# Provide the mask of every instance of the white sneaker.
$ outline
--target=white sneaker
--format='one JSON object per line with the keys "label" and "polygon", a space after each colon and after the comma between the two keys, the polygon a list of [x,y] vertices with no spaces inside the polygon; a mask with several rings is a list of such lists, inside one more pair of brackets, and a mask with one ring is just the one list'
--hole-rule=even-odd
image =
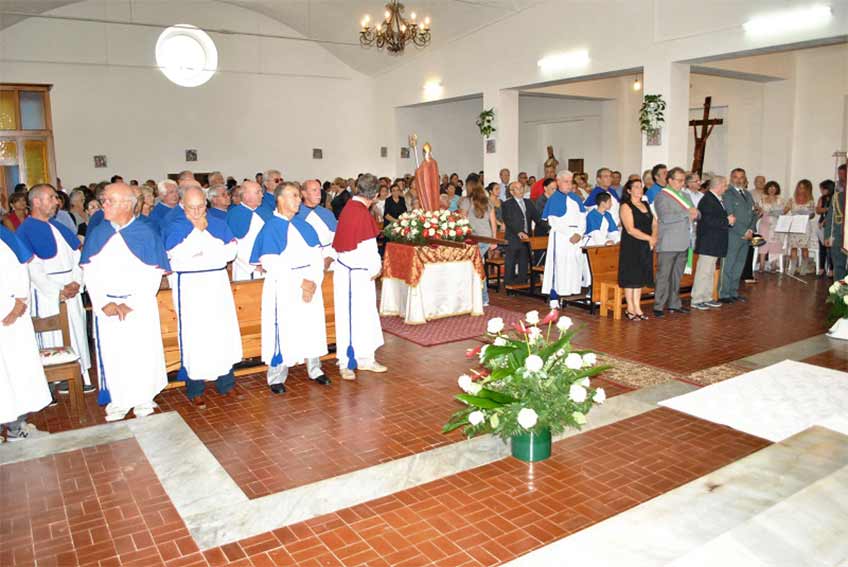
{"label": "white sneaker", "polygon": [[356,375],[354,371],[349,369],[345,367],[340,369],[340,375],[343,380],[347,380],[352,381],[356,379]]}
{"label": "white sneaker", "polygon": [[381,364],[376,361],[374,361],[367,365],[362,365],[358,367],[359,370],[377,373],[383,373],[387,372],[388,368]]}

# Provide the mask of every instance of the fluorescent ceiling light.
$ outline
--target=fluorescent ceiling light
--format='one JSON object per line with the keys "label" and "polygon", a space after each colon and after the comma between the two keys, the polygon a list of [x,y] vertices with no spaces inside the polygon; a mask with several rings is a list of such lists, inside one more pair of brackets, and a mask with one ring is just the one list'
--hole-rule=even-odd
{"label": "fluorescent ceiling light", "polygon": [[743,23],[743,28],[747,34],[759,36],[772,35],[788,32],[805,30],[825,25],[832,19],[832,12],[830,6],[824,5],[814,5],[806,7],[756,16]]}
{"label": "fluorescent ceiling light", "polygon": [[550,55],[540,59],[537,63],[539,68],[545,72],[555,72],[585,66],[589,61],[589,51],[584,49],[574,51]]}

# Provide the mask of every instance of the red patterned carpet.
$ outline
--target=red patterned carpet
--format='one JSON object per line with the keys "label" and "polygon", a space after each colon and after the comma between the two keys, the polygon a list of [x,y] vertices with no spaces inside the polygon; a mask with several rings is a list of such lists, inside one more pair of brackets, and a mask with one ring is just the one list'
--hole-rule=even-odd
{"label": "red patterned carpet", "polygon": [[495,317],[502,317],[507,325],[522,319],[525,314],[494,306],[487,306],[483,316],[476,316],[464,315],[436,320],[420,325],[406,325],[401,317],[393,316],[381,317],[381,323],[384,331],[392,334],[421,346],[427,347],[469,339],[478,337],[485,334],[488,320]]}

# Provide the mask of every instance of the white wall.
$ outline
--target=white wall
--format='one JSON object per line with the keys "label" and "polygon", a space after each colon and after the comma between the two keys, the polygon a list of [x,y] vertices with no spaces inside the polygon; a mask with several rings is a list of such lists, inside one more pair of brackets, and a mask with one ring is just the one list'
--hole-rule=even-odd
{"label": "white wall", "polygon": [[[269,167],[280,168],[286,178],[353,176],[359,171],[390,168],[387,160],[379,160],[379,146],[389,144],[390,135],[377,136],[372,80],[355,72],[317,44],[254,37],[211,34],[219,52],[219,72],[205,85],[191,89],[175,86],[155,66],[154,47],[161,28],[29,19],[0,32],[0,82],[53,83],[52,103],[57,169],[66,186],[105,178],[118,171],[127,178],[161,178],[167,173],[189,168],[200,172],[218,169],[239,179]],[[54,11],[63,15],[192,25],[274,34],[297,34],[279,23],[254,12],[223,3],[203,3],[202,11],[192,2],[133,2],[131,15],[127,11],[130,3],[91,0]],[[94,169],[92,155],[107,154],[108,169]],[[199,162],[185,163],[183,150],[198,149]],[[312,147],[324,148],[324,160],[312,160]]]}
{"label": "white wall", "polygon": [[393,145],[390,149],[399,175],[415,172],[415,159],[413,155],[406,159],[400,159],[400,147],[407,147],[409,134],[417,134],[419,159],[421,159],[421,149],[426,142],[430,142],[433,149],[433,156],[439,166],[440,174],[456,173],[464,180],[468,173],[477,172],[483,169],[483,139],[476,124],[479,115],[483,108],[482,96],[463,100],[429,104],[396,109],[397,128]]}

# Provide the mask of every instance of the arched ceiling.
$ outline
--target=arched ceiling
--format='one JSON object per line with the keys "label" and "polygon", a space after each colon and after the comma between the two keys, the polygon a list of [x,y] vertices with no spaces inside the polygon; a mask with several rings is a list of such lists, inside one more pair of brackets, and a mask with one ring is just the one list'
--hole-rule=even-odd
{"label": "arched ceiling", "polygon": [[[219,0],[227,3],[255,11],[280,22],[311,39],[332,42],[346,42],[350,44],[324,43],[324,47],[352,68],[369,75],[375,75],[390,68],[416,52],[418,48],[408,47],[405,55],[393,56],[375,48],[363,48],[358,45],[358,26],[362,16],[366,13],[379,20],[387,0]],[[449,43],[456,39],[521,11],[542,0],[405,0],[405,14],[415,11],[421,19],[428,14],[432,20],[432,44],[428,49]],[[0,0],[0,22],[0,30],[25,18],[25,16],[8,15],[9,12],[39,14],[73,3],[77,0]],[[142,0],[107,0],[129,2]],[[536,30],[524,30],[528,33],[536,33]]]}

